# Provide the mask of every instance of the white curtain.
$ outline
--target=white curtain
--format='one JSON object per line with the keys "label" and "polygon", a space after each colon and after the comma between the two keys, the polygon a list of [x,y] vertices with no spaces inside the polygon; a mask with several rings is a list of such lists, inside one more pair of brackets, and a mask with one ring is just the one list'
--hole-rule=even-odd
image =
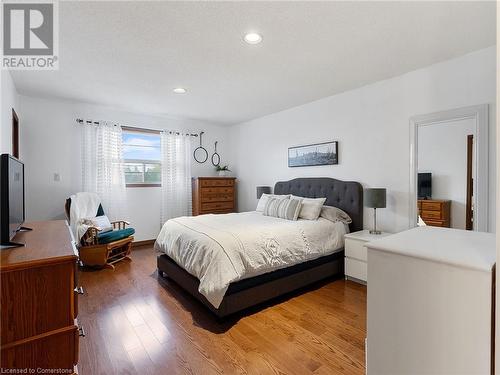
{"label": "white curtain", "polygon": [[100,197],[105,214],[112,220],[124,219],[126,212],[125,208],[126,202],[126,195],[124,168],[122,152],[122,131],[121,127],[104,121],[100,121],[99,125],[91,124],[86,123],[83,127],[82,146],[82,155],[83,191],[97,193]]}
{"label": "white curtain", "polygon": [[162,181],[161,204],[161,224],[172,218],[182,216],[190,216],[192,207],[191,196],[191,136],[184,134],[177,134],[173,132],[163,131],[161,134],[161,166],[162,170],[161,177]]}

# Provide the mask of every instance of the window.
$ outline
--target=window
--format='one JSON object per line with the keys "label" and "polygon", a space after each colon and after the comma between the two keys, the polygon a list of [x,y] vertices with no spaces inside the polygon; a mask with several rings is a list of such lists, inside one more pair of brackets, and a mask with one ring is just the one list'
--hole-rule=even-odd
{"label": "window", "polygon": [[128,187],[153,186],[161,186],[161,165],[160,161],[161,157],[160,134],[153,132],[127,129],[123,128],[122,138],[123,142],[123,152],[125,175],[125,182]]}

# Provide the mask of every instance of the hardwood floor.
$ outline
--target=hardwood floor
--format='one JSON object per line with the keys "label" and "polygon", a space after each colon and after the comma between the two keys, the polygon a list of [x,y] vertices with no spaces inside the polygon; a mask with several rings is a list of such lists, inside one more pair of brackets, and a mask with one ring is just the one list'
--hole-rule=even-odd
{"label": "hardwood floor", "polygon": [[80,271],[80,282],[86,292],[79,300],[79,321],[85,327],[86,337],[80,340],[79,375],[116,374],[296,374],[364,374],[364,341],[366,334],[366,287],[344,280],[333,281],[317,286],[313,289],[220,323],[200,304],[184,292],[174,283],[156,276],[156,255],[152,247],[136,247],[132,253],[132,262],[119,262],[114,270]]}

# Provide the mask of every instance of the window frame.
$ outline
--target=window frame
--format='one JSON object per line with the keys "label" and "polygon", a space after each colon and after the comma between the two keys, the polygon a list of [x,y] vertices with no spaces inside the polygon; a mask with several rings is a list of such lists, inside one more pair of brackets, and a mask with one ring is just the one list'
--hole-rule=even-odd
{"label": "window frame", "polygon": [[[125,133],[152,134],[160,135],[160,131],[151,129],[145,129],[133,127],[122,126],[122,132]],[[161,187],[161,172],[160,174],[160,183],[149,183],[145,182],[139,183],[126,183],[126,188],[152,187]],[[144,164],[157,164],[161,167],[161,160],[147,160],[131,159],[127,159],[123,158],[124,165],[128,163]]]}

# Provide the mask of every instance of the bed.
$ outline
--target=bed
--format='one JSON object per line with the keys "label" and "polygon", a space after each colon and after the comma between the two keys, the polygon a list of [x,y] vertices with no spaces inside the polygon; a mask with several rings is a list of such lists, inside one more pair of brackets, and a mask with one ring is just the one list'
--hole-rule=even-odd
{"label": "bed", "polygon": [[[343,234],[347,231],[355,231],[363,229],[363,192],[360,183],[342,181],[330,178],[298,178],[289,181],[277,182],[274,188],[274,194],[289,194],[312,198],[326,197],[325,205],[337,207],[348,213],[352,220],[348,230],[343,223],[333,223],[323,219],[316,222],[305,220],[296,222],[264,216],[260,213],[250,212],[237,214],[205,215],[192,218],[177,218],[165,224],[155,244],[155,248],[162,253],[157,259],[158,272],[161,277],[168,277],[196,298],[218,317],[221,318],[312,284],[323,279],[344,276]],[[263,253],[271,249],[269,254],[252,253],[253,247],[248,243],[267,240]],[[246,251],[245,257],[238,256],[237,246]],[[276,256],[275,237],[281,248]],[[300,249],[300,243],[307,243],[308,249]],[[180,246],[190,251],[172,251]],[[318,232],[328,233],[326,237],[317,236]],[[301,242],[301,237],[307,238],[308,242]],[[269,263],[274,269],[269,272]],[[253,229],[245,232],[244,227]],[[197,248],[202,242],[205,246]]]}

